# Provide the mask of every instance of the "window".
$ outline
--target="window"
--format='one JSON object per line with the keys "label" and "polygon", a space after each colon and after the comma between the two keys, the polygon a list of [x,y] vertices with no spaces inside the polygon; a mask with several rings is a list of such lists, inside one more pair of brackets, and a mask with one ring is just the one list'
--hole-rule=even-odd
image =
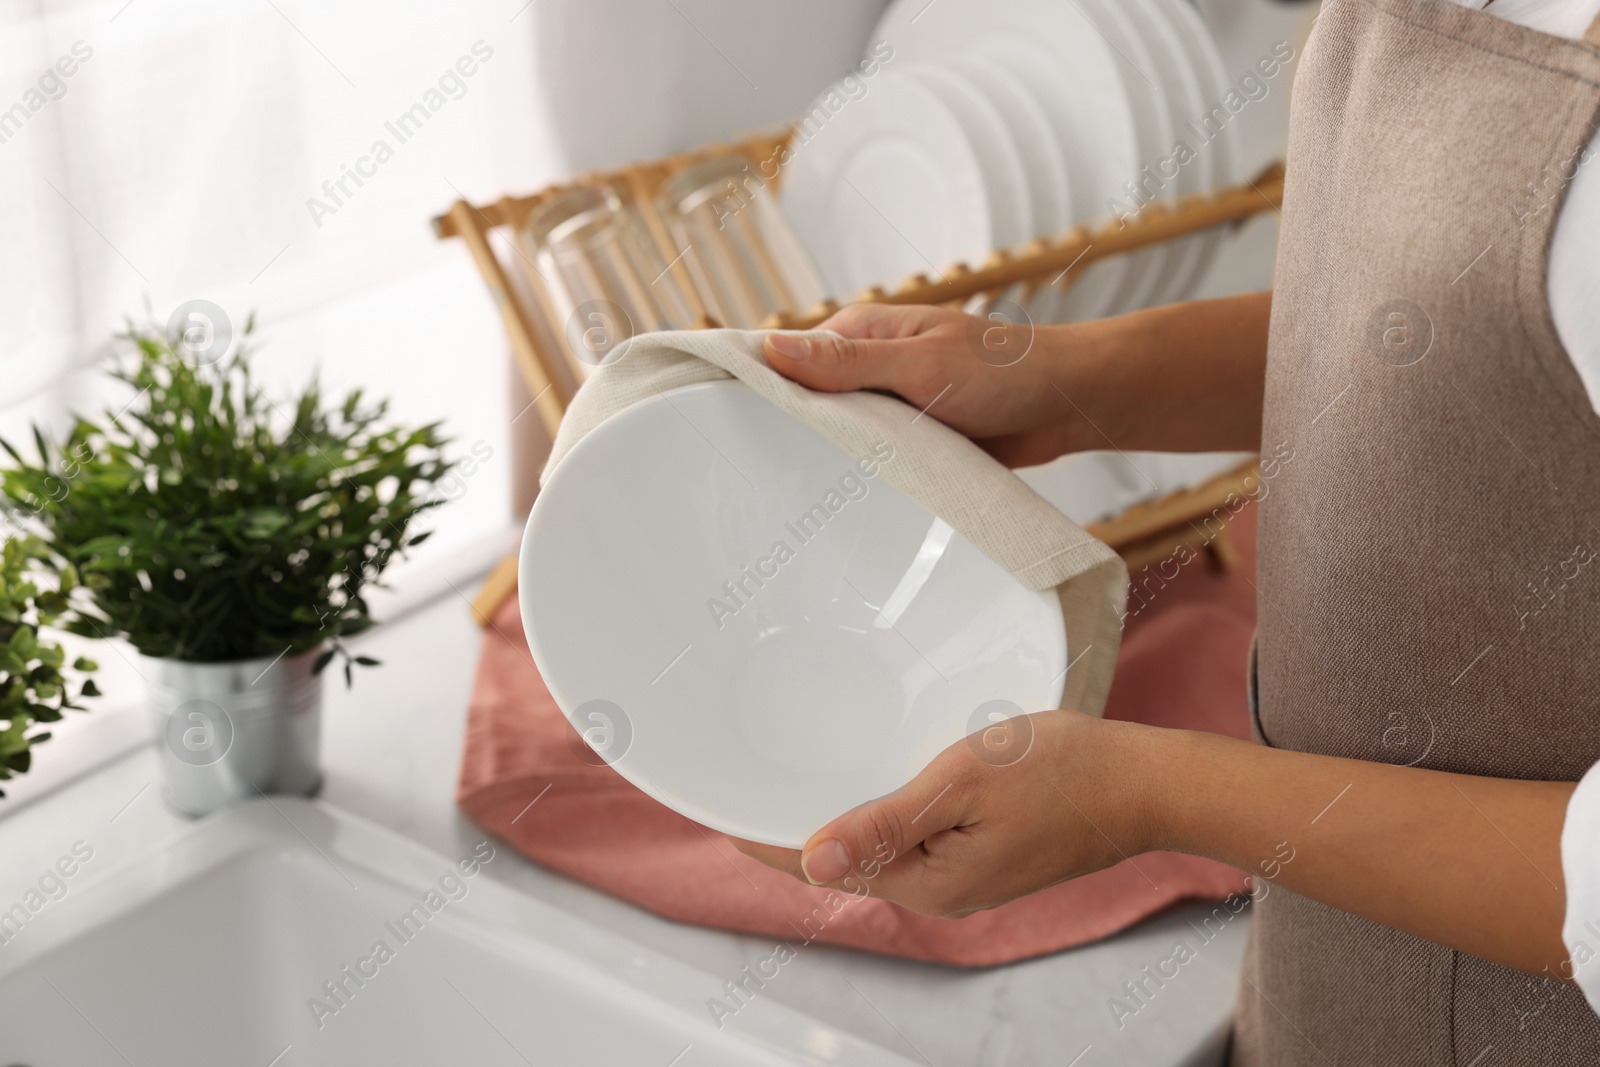
{"label": "window", "polygon": [[[459,197],[482,199],[546,184],[560,172],[533,78],[532,21],[511,0],[462,0],[446,5],[381,4],[367,0],[112,0],[102,3],[0,1],[0,412],[0,435],[27,441],[30,422],[59,427],[69,413],[123,402],[95,370],[127,315],[164,321],[179,304],[200,297],[221,306],[238,329],[253,310],[260,335],[259,373],[269,387],[287,392],[316,371],[335,395],[357,385],[392,400],[394,414],[408,421],[443,420],[456,454],[476,461],[444,488],[450,503],[432,514],[433,539],[393,570],[390,582],[401,597],[453,581],[462,588],[513,544],[506,346],[498,315],[463,246],[436,241],[428,221]],[[118,658],[102,648],[94,656],[119,675],[104,708],[138,701],[138,684],[121,685]],[[69,746],[60,734],[38,754],[42,764]],[[73,719],[66,732],[87,728],[97,714]]]}

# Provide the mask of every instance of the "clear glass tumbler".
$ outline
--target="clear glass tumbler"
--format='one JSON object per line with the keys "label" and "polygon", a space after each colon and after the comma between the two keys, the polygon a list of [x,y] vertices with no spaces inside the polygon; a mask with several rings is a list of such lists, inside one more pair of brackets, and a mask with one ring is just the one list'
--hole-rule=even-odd
{"label": "clear glass tumbler", "polygon": [[742,156],[727,153],[688,168],[664,182],[658,195],[658,207],[708,311],[722,326],[755,328],[774,311],[806,311],[825,296],[817,271],[778,208],[770,189]]}
{"label": "clear glass tumbler", "polygon": [[530,212],[520,236],[551,300],[561,329],[575,358],[593,367],[619,355],[632,336],[656,330],[694,326],[688,303],[633,205],[619,189],[606,184],[587,184],[564,191]]}

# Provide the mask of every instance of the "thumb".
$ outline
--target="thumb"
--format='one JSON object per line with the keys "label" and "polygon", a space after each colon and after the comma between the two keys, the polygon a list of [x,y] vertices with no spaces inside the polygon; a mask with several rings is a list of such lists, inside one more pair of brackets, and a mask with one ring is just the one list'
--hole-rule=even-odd
{"label": "thumb", "polygon": [[765,339],[764,352],[770,365],[781,374],[811,389],[827,392],[844,392],[872,388],[902,392],[908,383],[908,361],[915,355],[906,339],[850,338],[831,333],[774,331]]}
{"label": "thumb", "polygon": [[849,811],[816,833],[806,844],[801,854],[801,868],[808,881],[817,885],[836,883],[853,872],[870,879],[876,877],[883,866],[912,851],[927,838],[961,823],[963,790],[954,789],[952,777],[936,770],[942,762],[937,760],[902,789]]}

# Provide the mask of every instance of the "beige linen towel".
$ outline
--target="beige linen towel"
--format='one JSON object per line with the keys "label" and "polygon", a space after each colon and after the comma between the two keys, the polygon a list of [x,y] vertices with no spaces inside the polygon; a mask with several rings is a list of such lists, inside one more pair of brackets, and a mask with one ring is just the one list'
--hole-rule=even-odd
{"label": "beige linen towel", "polygon": [[765,332],[721,329],[648,333],[629,341],[624,353],[596,369],[575,396],[562,421],[541,480],[545,480],[576,443],[603,422],[636,403],[680,386],[733,377],[853,456],[871,452],[875,444],[886,439],[895,447],[895,462],[880,467],[882,477],[937,516],[1031,589],[1058,592],[1073,662],[1066,678],[1062,706],[1097,715],[1103,710],[1117,656],[1127,592],[1127,569],[1118,555],[1068,518],[967,438],[898,399],[871,392],[834,394],[812,391],[777,374],[761,356]]}

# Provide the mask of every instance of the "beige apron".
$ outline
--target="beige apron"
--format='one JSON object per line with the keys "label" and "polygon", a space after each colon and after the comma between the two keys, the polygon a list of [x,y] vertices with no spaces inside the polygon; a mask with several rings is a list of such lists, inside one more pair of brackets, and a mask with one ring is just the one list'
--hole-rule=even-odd
{"label": "beige apron", "polygon": [[[1274,457],[1260,516],[1257,734],[1283,748],[1503,777],[1575,781],[1600,755],[1600,418],[1554,332],[1544,283],[1550,240],[1568,182],[1582,164],[1600,111],[1600,22],[1585,43],[1558,38],[1441,0],[1327,0],[1297,74],[1272,319],[1262,457]],[[1249,1065],[1600,1064],[1600,1024],[1575,988],[1513,972],[1275,888],[1257,909],[1236,1037],[1235,1062]]]}

